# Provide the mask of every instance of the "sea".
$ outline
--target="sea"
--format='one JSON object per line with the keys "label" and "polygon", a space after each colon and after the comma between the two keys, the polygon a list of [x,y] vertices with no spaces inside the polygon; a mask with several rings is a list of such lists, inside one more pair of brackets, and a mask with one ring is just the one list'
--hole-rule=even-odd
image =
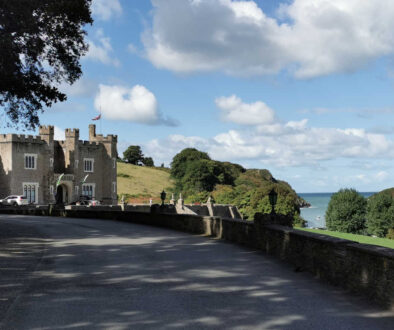
{"label": "sea", "polygon": [[[301,217],[307,221],[307,227],[312,228],[326,228],[325,218],[325,214],[331,197],[334,193],[299,193],[298,195],[304,199],[312,205],[308,208],[301,208]],[[374,192],[358,192],[363,196],[367,198],[376,193]]]}

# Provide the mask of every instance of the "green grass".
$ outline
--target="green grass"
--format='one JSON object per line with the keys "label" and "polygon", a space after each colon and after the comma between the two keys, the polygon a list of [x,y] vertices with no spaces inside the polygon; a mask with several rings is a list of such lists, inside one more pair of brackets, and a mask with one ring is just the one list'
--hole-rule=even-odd
{"label": "green grass", "polygon": [[135,197],[139,196],[144,197],[150,196],[160,198],[160,193],[164,188],[168,193],[168,189],[173,187],[174,185],[173,181],[171,180],[169,172],[158,168],[152,167],[138,166],[126,163],[118,162],[117,165],[117,181],[118,195],[126,194]]}
{"label": "green grass", "polygon": [[332,231],[316,229],[302,228],[296,228],[294,229],[301,230],[326,235],[349,240],[365,244],[377,245],[378,246],[387,247],[393,249],[394,249],[394,240],[384,238],[380,238],[368,236],[352,234]]}

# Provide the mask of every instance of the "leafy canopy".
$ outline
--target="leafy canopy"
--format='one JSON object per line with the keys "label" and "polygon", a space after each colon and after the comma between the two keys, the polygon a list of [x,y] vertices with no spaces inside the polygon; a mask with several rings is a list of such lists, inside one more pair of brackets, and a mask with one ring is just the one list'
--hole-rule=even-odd
{"label": "leafy canopy", "polygon": [[66,95],[59,91],[57,87],[61,82],[72,84],[82,75],[79,59],[86,53],[88,46],[84,39],[86,32],[83,28],[84,24],[92,24],[90,8],[91,0],[0,0],[0,105],[4,110],[12,125],[22,124],[27,128],[33,129],[39,123],[38,112],[43,110],[43,106],[49,107],[55,102],[66,100]]}
{"label": "leafy canopy", "polygon": [[193,148],[188,148],[183,150],[174,157],[171,166],[171,174],[175,181],[175,190],[184,194],[186,202],[206,202],[209,195],[212,196],[218,204],[232,204],[237,206],[245,218],[253,219],[255,212],[271,213],[271,207],[268,196],[269,192],[274,188],[279,194],[275,212],[283,214],[293,215],[299,225],[303,225],[304,221],[299,216],[299,207],[301,200],[290,186],[286,182],[280,181],[275,179],[268,170],[245,170],[242,166],[228,162],[222,162],[211,159],[207,153],[199,151]]}
{"label": "leafy canopy", "polygon": [[367,203],[366,199],[353,189],[342,189],[332,195],[326,213],[326,225],[328,230],[357,234],[358,233],[363,233],[365,228],[365,221],[366,207]]}
{"label": "leafy canopy", "polygon": [[182,179],[186,173],[188,163],[199,160],[211,160],[207,153],[199,151],[194,148],[186,148],[176,155],[174,157],[171,164],[171,176],[176,179]]}
{"label": "leafy canopy", "polygon": [[140,146],[131,145],[125,150],[123,154],[124,160],[125,161],[128,163],[136,165],[144,160],[144,156],[143,154]]}
{"label": "leafy canopy", "polygon": [[146,166],[150,167],[154,167],[154,162],[152,157],[145,157],[142,159],[142,163]]}
{"label": "leafy canopy", "polygon": [[367,230],[368,234],[375,235],[379,237],[386,237],[391,229],[394,229],[394,199],[391,190],[386,190],[374,195],[369,198],[367,207],[366,218],[366,222]]}

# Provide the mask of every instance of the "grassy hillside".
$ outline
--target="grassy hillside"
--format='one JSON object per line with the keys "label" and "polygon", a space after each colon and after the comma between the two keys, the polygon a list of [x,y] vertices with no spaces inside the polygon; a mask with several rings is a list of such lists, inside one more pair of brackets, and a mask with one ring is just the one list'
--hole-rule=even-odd
{"label": "grassy hillside", "polygon": [[374,237],[368,236],[345,233],[333,231],[315,229],[303,228],[295,228],[302,230],[311,232],[319,234],[326,235],[358,242],[360,243],[367,244],[376,245],[390,248],[394,249],[394,240],[383,238]]}
{"label": "grassy hillside", "polygon": [[[164,169],[151,167],[139,166],[118,162],[117,165],[117,186],[119,199],[124,194],[130,203],[149,203],[149,198],[152,198],[154,202],[160,202],[160,194],[163,189],[167,191],[172,188],[174,184],[170,178],[169,172]],[[171,198],[171,194],[167,193],[167,198]]]}

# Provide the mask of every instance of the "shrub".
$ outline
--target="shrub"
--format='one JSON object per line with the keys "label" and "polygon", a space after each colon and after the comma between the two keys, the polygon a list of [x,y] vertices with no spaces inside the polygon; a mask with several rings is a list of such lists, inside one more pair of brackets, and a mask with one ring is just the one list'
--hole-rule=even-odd
{"label": "shrub", "polygon": [[394,200],[391,194],[381,192],[370,197],[368,201],[366,218],[366,222],[367,230],[368,234],[375,235],[379,237],[385,237],[390,229],[394,227]]}
{"label": "shrub", "polygon": [[365,228],[366,201],[364,197],[359,194],[355,189],[342,189],[332,195],[326,213],[326,225],[328,230],[350,233],[363,233]]}
{"label": "shrub", "polygon": [[390,228],[388,231],[388,235],[387,233],[386,238],[394,240],[394,228]]}

